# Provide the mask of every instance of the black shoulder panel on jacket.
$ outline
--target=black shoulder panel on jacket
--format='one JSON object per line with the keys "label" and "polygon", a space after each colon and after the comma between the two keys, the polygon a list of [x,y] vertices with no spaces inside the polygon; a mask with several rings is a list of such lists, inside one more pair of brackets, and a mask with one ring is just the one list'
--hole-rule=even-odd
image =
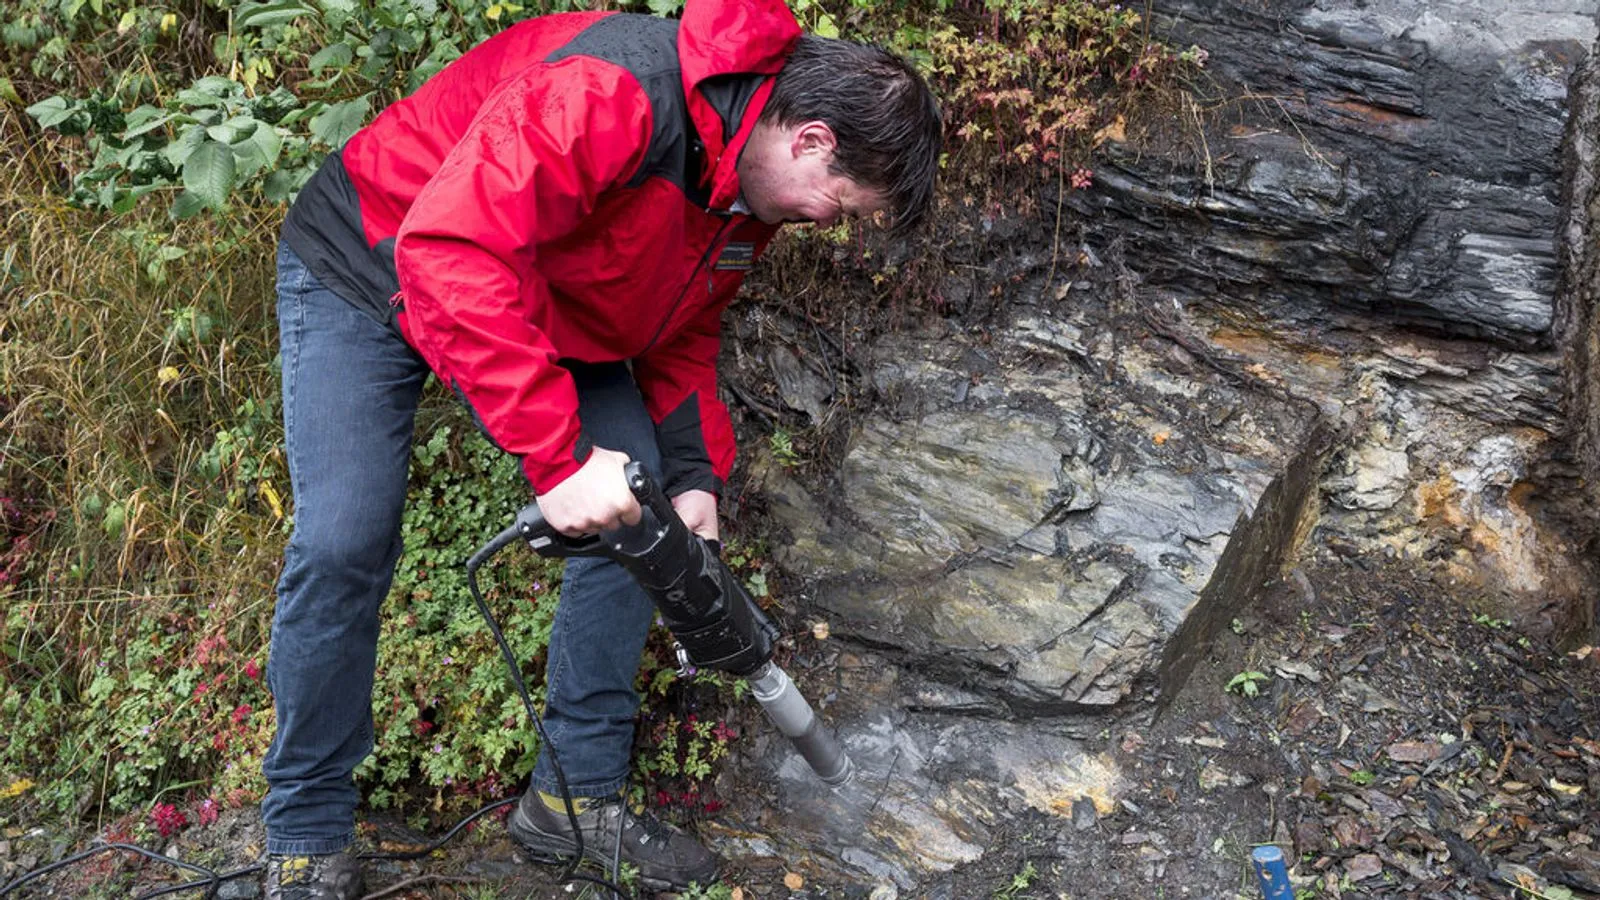
{"label": "black shoulder panel on jacket", "polygon": [[[597,21],[546,58],[549,63],[575,56],[585,56],[613,63],[633,74],[652,106],[653,131],[645,162],[627,185],[633,187],[652,177],[665,179],[683,191],[687,199],[704,208],[709,201],[709,190],[700,187],[702,169],[708,163],[688,113],[677,50],[678,21],[640,14],[616,14]],[[724,141],[732,135],[762,77],[755,75],[731,75],[710,79],[701,90],[724,121]]]}

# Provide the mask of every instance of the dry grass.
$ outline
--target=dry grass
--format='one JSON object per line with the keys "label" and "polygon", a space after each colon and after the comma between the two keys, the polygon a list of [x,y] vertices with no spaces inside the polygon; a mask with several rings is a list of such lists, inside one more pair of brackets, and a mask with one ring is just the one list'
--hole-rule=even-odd
{"label": "dry grass", "polygon": [[[20,149],[0,176],[0,488],[19,512],[0,529],[0,553],[14,558],[16,578],[0,586],[5,615],[0,628],[0,695],[69,702],[85,689],[99,660],[111,655],[141,621],[185,622],[197,608],[210,607],[234,647],[264,646],[283,527],[264,491],[289,494],[274,411],[277,388],[271,264],[278,214],[253,211],[175,226],[158,211],[114,217],[69,208],[53,187],[64,148],[27,131],[15,108],[0,107],[0,134],[6,147]],[[224,454],[210,470],[204,464],[222,430],[239,431],[242,424],[253,430],[240,454]],[[151,270],[163,247],[184,248],[184,255]],[[249,402],[258,408],[244,423],[238,410]],[[195,333],[196,316],[211,323],[204,336]],[[189,329],[173,325],[187,315]]]}

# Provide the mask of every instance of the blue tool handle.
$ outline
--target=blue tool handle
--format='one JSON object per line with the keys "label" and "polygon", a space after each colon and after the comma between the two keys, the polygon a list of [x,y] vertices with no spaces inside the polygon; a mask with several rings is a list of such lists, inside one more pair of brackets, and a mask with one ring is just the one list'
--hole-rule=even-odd
{"label": "blue tool handle", "polygon": [[1252,853],[1252,865],[1265,900],[1294,900],[1294,894],[1289,882],[1286,864],[1283,852],[1279,847],[1270,845],[1256,848]]}

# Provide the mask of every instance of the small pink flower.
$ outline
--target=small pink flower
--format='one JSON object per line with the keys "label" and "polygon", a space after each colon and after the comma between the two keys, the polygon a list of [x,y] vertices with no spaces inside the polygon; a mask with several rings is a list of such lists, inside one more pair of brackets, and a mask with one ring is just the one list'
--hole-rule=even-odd
{"label": "small pink flower", "polygon": [[1078,168],[1071,176],[1071,187],[1076,190],[1080,190],[1088,188],[1092,183],[1092,171],[1086,168]]}
{"label": "small pink flower", "polygon": [[197,812],[197,816],[199,823],[203,826],[209,826],[217,821],[219,814],[219,810],[218,805],[214,799],[207,797],[199,806]]}
{"label": "small pink flower", "polygon": [[251,704],[241,704],[235,708],[231,715],[231,719],[234,724],[240,724],[250,717],[253,711]]}
{"label": "small pink flower", "polygon": [[254,660],[246,661],[244,668],[244,674],[250,679],[255,680],[260,677],[260,668]]}

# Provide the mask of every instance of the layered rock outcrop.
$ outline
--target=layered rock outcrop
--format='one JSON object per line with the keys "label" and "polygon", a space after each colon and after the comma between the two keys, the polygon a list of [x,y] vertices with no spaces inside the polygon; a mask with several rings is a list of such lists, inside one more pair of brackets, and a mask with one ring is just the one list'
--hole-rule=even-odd
{"label": "layered rock outcrop", "polygon": [[[1062,265],[1054,221],[1012,223],[1006,244],[951,279],[970,296],[1004,293],[980,329],[954,318],[853,353],[851,371],[804,339],[769,352],[762,368],[793,415],[824,418],[843,378],[880,401],[852,431],[837,472],[804,479],[770,458],[751,477],[771,510],[779,557],[831,638],[797,638],[797,663],[827,663],[832,685],[810,685],[857,759],[865,795],[824,792],[777,741],[752,754],[769,790],[746,809],[750,828],[726,839],[753,852],[782,845],[892,891],[925,890],[953,867],[982,857],[993,817],[1020,808],[1079,819],[1115,801],[1119,775],[1082,743],[1116,717],[1150,716],[1221,627],[1306,551],[1405,556],[1508,599],[1496,612],[1531,628],[1581,628],[1592,611],[1591,534],[1578,522],[1600,482],[1600,259],[1588,230],[1599,209],[1594,174],[1596,0],[1167,0],[1155,3],[1157,33],[1208,50],[1206,80],[1158,147],[1105,144],[1092,189],[1063,197],[1077,265]],[[780,828],[758,810],[785,809]],[[1038,208],[1059,208],[1049,186]]]}

